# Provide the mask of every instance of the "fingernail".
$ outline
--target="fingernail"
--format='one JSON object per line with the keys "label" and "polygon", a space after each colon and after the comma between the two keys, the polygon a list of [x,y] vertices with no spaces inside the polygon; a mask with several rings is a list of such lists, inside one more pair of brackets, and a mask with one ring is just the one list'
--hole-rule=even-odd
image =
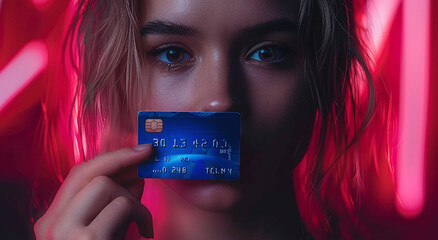
{"label": "fingernail", "polygon": [[144,151],[149,150],[152,146],[150,143],[148,144],[144,144],[133,147],[134,150],[137,151]]}

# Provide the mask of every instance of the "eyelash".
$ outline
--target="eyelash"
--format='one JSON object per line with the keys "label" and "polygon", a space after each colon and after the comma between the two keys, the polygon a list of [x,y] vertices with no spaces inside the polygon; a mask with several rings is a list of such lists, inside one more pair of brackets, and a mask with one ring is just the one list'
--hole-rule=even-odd
{"label": "eyelash", "polygon": [[[271,66],[278,66],[288,61],[291,55],[291,51],[288,47],[282,46],[277,43],[273,42],[263,42],[258,44],[257,44],[248,51],[244,58],[245,60],[250,62],[256,64]],[[175,44],[166,44],[155,48],[150,51],[149,53],[154,59],[156,63],[169,71],[179,69],[180,67],[184,67],[193,62],[195,58],[185,47]],[[169,58],[172,52],[179,54],[180,58],[173,62]],[[268,56],[262,56],[263,52],[272,54],[272,60],[263,60],[262,58]]]}
{"label": "eyelash", "polygon": [[[182,67],[194,61],[194,59],[193,55],[188,52],[184,47],[174,44],[166,44],[155,48],[151,50],[148,54],[154,58],[154,62],[155,62],[165,68],[169,71],[174,70],[179,67]],[[172,62],[169,58],[169,53],[170,55],[172,51],[177,53],[182,54],[182,59],[175,61],[177,62]],[[167,58],[167,60],[165,59],[163,58]]]}
{"label": "eyelash", "polygon": [[[245,58],[249,61],[260,64],[273,65],[279,64],[285,62],[289,57],[290,53],[289,48],[270,43],[263,43],[257,45],[251,49]],[[263,58],[272,58],[270,59],[261,59]]]}

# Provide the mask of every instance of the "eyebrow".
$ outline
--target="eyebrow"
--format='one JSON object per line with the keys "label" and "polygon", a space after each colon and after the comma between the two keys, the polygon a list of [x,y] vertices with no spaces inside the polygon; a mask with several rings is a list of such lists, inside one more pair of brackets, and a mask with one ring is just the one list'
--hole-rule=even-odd
{"label": "eyebrow", "polygon": [[[196,30],[186,25],[178,24],[173,22],[157,20],[152,21],[147,23],[142,27],[141,32],[141,37],[150,34],[170,34],[187,36],[191,36],[196,34]],[[271,32],[280,31],[289,32],[293,32],[293,33],[298,31],[298,26],[294,22],[287,18],[281,18],[261,23],[244,29],[243,32],[249,34],[253,34],[264,33],[267,31]]]}
{"label": "eyebrow", "polygon": [[149,22],[144,25],[141,30],[141,35],[144,36],[150,34],[171,34],[188,36],[189,35],[195,35],[196,31],[192,28],[184,25],[171,22],[158,20],[154,20],[154,21]]}
{"label": "eyebrow", "polygon": [[287,18],[278,18],[280,19],[276,19],[265,22],[260,23],[254,26],[249,27],[244,29],[243,31],[244,33],[253,35],[262,34],[268,32],[287,32],[296,33],[298,30],[298,25],[289,19]]}

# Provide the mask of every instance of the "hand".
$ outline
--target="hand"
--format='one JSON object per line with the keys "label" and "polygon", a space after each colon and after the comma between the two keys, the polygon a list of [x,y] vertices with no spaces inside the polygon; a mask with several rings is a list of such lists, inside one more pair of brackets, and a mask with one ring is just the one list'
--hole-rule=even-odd
{"label": "hand", "polygon": [[126,148],[100,155],[94,159],[77,165],[72,168],[67,178],[58,191],[53,202],[44,216],[37,221],[34,227],[37,239],[124,239],[129,223],[135,221],[141,235],[146,238],[153,238],[152,216],[148,209],[140,203],[143,188],[144,180],[137,177],[136,171],[137,165],[151,156],[153,149],[149,143],[132,148]]}

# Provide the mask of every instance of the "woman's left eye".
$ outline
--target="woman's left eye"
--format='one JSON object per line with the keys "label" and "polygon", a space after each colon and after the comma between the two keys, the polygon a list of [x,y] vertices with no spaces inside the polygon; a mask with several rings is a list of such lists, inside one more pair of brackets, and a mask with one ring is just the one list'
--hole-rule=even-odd
{"label": "woman's left eye", "polygon": [[288,52],[286,48],[275,46],[262,46],[257,49],[251,53],[250,53],[248,58],[251,60],[258,61],[260,62],[273,64],[278,63],[285,61],[288,57]]}
{"label": "woman's left eye", "polygon": [[179,47],[169,47],[162,49],[158,50],[158,52],[154,53],[154,57],[163,62],[169,64],[174,64],[183,63],[189,61],[192,57],[188,52],[183,49]]}

